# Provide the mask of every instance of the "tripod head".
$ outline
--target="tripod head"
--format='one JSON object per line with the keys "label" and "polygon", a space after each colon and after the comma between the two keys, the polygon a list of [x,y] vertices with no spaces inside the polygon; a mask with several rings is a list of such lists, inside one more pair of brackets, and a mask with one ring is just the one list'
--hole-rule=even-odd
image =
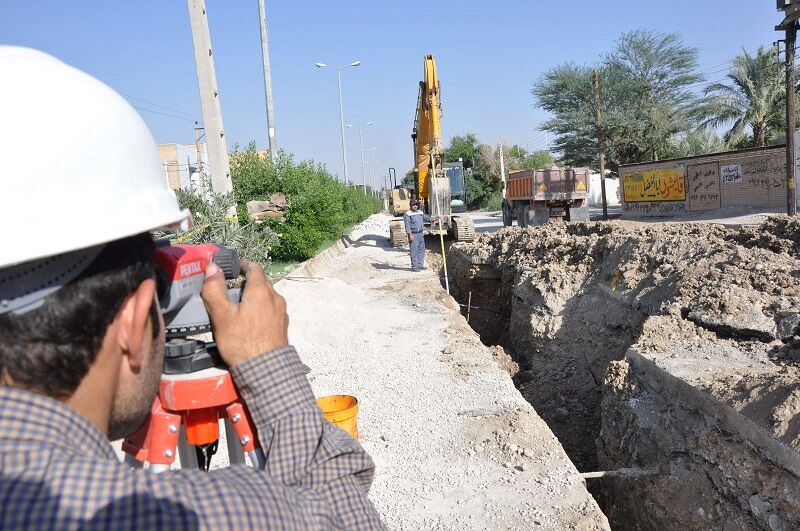
{"label": "tripod head", "polygon": [[[188,336],[211,331],[210,321],[200,294],[208,265],[213,263],[220,267],[227,279],[234,279],[240,275],[239,253],[234,249],[217,244],[171,245],[167,239],[157,240],[155,256],[158,296],[165,323],[167,341],[164,354],[163,374],[186,374],[216,366],[224,366],[214,343],[192,340]],[[239,301],[239,290],[228,290],[232,300]]]}

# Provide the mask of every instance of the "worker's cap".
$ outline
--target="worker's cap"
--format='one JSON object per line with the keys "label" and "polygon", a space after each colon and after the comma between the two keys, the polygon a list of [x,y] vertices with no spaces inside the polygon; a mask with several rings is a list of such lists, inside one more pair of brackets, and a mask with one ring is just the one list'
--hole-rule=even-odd
{"label": "worker's cap", "polygon": [[409,204],[413,206],[414,205],[418,205],[419,203],[417,199],[411,199],[409,202]]}

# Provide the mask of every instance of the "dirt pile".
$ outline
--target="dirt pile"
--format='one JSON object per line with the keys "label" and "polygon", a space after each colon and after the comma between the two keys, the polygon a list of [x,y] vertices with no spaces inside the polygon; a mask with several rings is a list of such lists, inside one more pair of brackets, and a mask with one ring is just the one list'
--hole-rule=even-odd
{"label": "dirt pile", "polygon": [[[796,451],[800,446],[800,347],[800,222],[777,216],[757,228],[733,229],[711,224],[554,223],[526,230],[510,229],[480,236],[473,244],[454,244],[448,256],[457,298],[463,304],[471,298],[471,323],[487,343],[503,345],[520,367],[515,380],[524,397],[532,403],[558,437],[579,469],[591,470],[610,465],[623,466],[621,455],[610,455],[599,430],[627,434],[623,417],[602,419],[601,398],[609,362],[622,359],[629,347],[659,353],[682,371],[684,380],[735,409]],[[613,385],[606,392],[619,392]],[[628,448],[634,454],[642,449]]]}

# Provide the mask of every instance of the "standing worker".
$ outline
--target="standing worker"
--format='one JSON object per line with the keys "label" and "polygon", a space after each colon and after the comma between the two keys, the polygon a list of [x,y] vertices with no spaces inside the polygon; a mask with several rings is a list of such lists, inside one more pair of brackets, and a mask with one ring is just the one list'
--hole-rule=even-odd
{"label": "standing worker", "polygon": [[412,270],[416,272],[424,269],[424,258],[425,248],[423,231],[425,222],[432,222],[438,220],[440,216],[432,217],[419,210],[419,203],[416,198],[412,198],[409,203],[411,208],[404,213],[404,223],[409,242],[409,248]]}
{"label": "standing worker", "polygon": [[154,473],[120,463],[109,441],[129,436],[146,420],[160,384],[165,344],[165,328],[156,293],[155,245],[150,231],[191,222],[167,186],[154,140],[142,119],[121,96],[97,80],[39,51],[0,45],[0,116],[4,117],[0,135],[3,245],[0,251],[0,464],[0,529],[380,529],[383,524],[367,496],[375,464],[357,441],[325,420],[315,402],[305,366],[288,340],[286,304],[255,263],[241,262],[247,282],[240,303],[230,301],[221,269],[212,263],[205,272],[202,294],[219,350],[250,413],[266,458],[264,470],[240,465],[206,472],[196,469]]}

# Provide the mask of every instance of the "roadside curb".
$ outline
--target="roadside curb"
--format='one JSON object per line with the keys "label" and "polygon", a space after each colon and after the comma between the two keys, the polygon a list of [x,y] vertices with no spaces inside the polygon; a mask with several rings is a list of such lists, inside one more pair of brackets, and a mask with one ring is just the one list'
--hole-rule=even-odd
{"label": "roadside curb", "polygon": [[349,235],[344,235],[334,244],[315,256],[307,260],[291,271],[283,278],[300,277],[314,277],[319,270],[340,256],[344,254],[345,250],[352,245],[353,241]]}

